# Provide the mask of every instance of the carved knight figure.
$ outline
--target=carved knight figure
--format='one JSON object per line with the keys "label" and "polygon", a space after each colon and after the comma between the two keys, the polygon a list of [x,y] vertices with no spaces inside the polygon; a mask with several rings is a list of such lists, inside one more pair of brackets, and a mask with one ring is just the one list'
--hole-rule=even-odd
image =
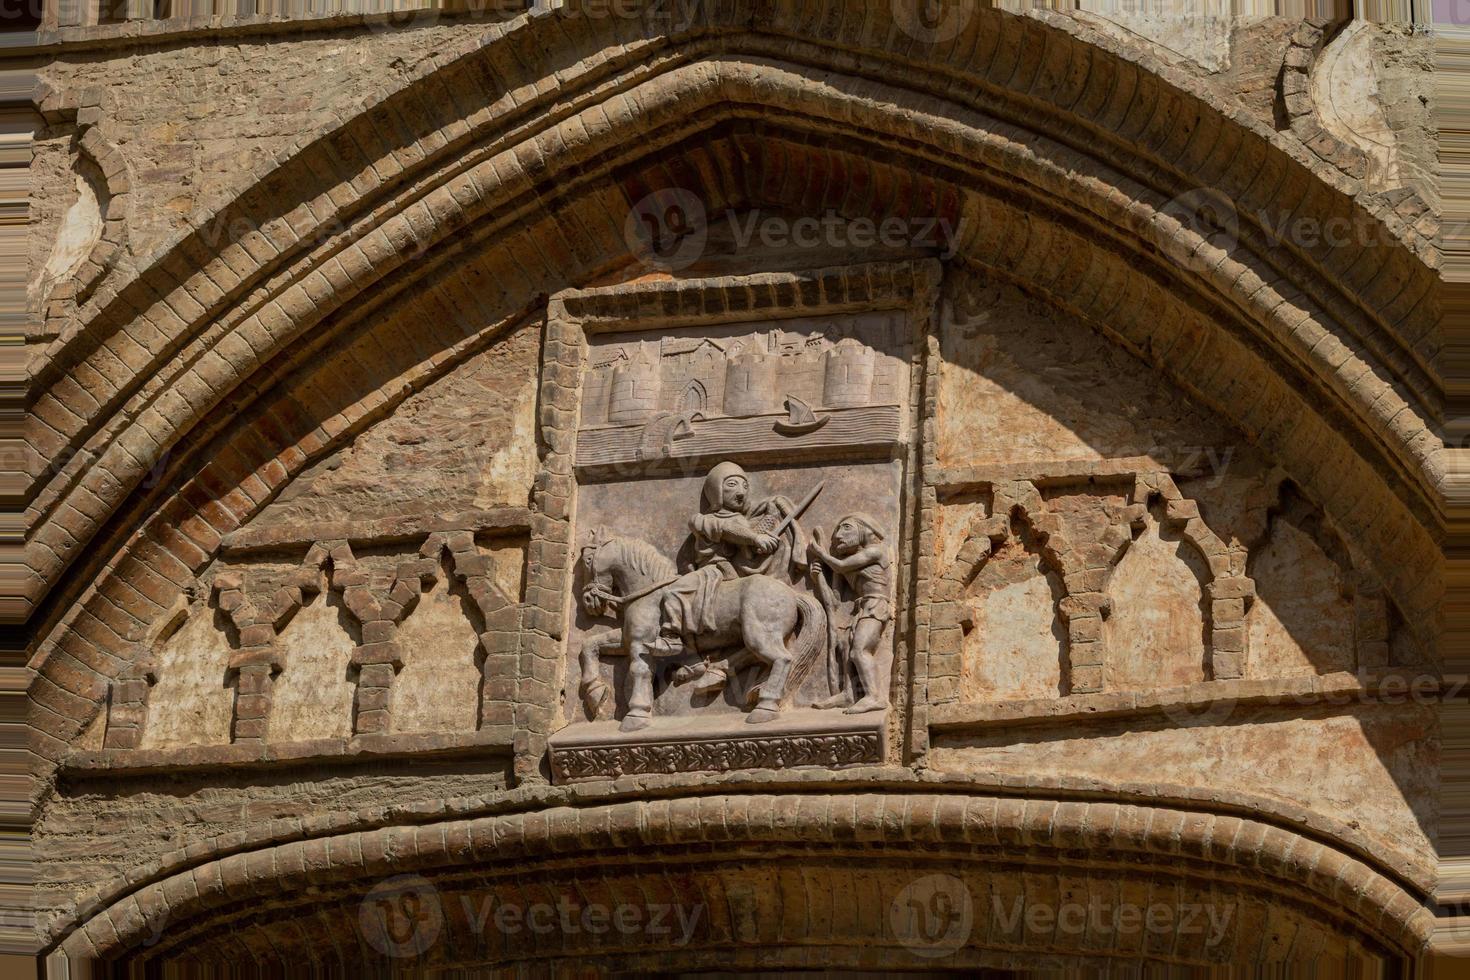
{"label": "carved knight figure", "polygon": [[759,499],[753,495],[750,477],[739,465],[729,461],[717,464],[709,471],[703,486],[701,512],[693,516],[689,524],[693,541],[693,567],[669,587],[662,600],[663,634],[669,644],[679,643],[687,650],[697,650],[697,636],[714,632],[712,597],[719,583],[758,574],[768,575],[790,585],[805,572],[807,563],[805,538],[798,523],[793,520],[778,538],[771,532],[796,509],[789,499],[780,495]]}
{"label": "carved knight figure", "polygon": [[[826,616],[820,603],[794,589],[793,576],[808,568],[806,540],[794,521],[800,509],[784,497],[753,498],[750,477],[736,463],[716,464],[704,481],[702,511],[691,518],[692,566],[678,573],[673,563],[646,542],[593,528],[581,552],[587,580],[582,603],[589,616],[615,615],[622,626],[586,636],[581,650],[582,696],[589,718],[598,718],[612,695],[600,672],[604,656],[630,657],[628,708],[620,728],[634,732],[651,722],[653,695],[651,657],[699,650],[707,658],[694,669],[682,668],[678,680],[697,679],[700,694],[722,689],[731,675],[748,665],[766,664],[766,674],[746,692],[749,723],[769,722],[789,701],[788,679],[794,674],[797,684],[825,649]],[[820,492],[820,484],[804,499],[803,508]]]}

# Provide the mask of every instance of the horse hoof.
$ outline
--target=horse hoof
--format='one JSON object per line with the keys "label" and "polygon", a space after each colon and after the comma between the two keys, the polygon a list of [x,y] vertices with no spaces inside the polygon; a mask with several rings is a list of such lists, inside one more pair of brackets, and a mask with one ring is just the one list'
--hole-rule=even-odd
{"label": "horse hoof", "polygon": [[767,723],[774,720],[779,716],[779,712],[769,708],[757,707],[750,712],[745,720],[747,724],[760,724]]}
{"label": "horse hoof", "polygon": [[647,728],[651,723],[651,719],[646,716],[630,716],[625,717],[620,725],[620,731],[625,732],[632,732],[641,730]]}

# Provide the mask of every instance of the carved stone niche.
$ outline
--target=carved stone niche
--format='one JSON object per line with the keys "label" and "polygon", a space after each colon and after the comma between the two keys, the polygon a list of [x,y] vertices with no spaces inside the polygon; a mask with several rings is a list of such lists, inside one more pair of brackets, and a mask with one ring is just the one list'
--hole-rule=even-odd
{"label": "carved stone niche", "polygon": [[796,273],[631,284],[561,293],[551,299],[543,375],[544,500],[565,507],[566,526],[547,530],[564,539],[570,599],[560,634],[565,638],[563,706],[549,741],[554,777],[569,781],[642,773],[871,764],[883,760],[890,737],[889,715],[902,703],[893,674],[907,630],[908,569],[900,563],[911,521],[923,355],[938,279],[937,262],[864,265]]}

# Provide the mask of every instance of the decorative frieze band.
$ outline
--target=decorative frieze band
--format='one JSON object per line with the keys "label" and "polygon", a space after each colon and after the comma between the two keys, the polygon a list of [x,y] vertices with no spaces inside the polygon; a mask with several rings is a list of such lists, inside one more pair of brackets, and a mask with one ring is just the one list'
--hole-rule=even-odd
{"label": "decorative frieze band", "polygon": [[[447,571],[463,583],[485,626],[479,637],[482,658],[479,727],[508,741],[513,736],[509,702],[500,679],[518,672],[522,606],[517,597],[504,595],[494,584],[494,560],[479,552],[476,537],[528,535],[532,518],[529,509],[511,507],[473,511],[451,516],[412,515],[354,524],[249,528],[233,533],[225,543],[225,557],[238,559],[271,552],[306,552],[299,567],[267,596],[252,589],[244,566],[227,567],[216,574],[211,585],[215,606],[235,628],[228,668],[235,687],[229,739],[234,744],[264,744],[267,739],[276,678],[287,667],[276,639],[299,610],[325,589],[337,593],[360,631],[351,659],[355,677],[352,729],[354,736],[386,736],[391,730],[393,682],[406,663],[406,654],[397,641],[397,630],[416,606],[424,589]],[[107,749],[135,749],[141,744],[154,670],[145,652],[113,687],[104,742]],[[373,571],[357,562],[352,545],[377,546],[409,543],[422,540],[416,556],[405,559],[390,570]]]}

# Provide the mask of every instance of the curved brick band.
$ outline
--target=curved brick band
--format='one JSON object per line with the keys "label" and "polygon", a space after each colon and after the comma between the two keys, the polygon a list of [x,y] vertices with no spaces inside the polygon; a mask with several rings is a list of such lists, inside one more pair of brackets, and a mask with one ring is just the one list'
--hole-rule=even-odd
{"label": "curved brick band", "polygon": [[697,791],[684,776],[639,776],[573,786],[529,786],[489,796],[384,806],[365,811],[337,811],[252,825],[198,841],[131,868],[117,878],[62,908],[43,923],[42,940],[50,945],[140,890],[255,852],[347,835],[359,836],[446,821],[470,822],[574,806],[618,806],[630,801],[656,799],[682,806],[697,806],[696,797],[757,793],[794,795],[871,793],[900,799],[908,796],[991,797],[1031,801],[1070,801],[1096,805],[1112,803],[1122,807],[1162,807],[1213,820],[1248,820],[1294,840],[1336,842],[1332,852],[1410,895],[1426,895],[1434,885],[1435,868],[1409,853],[1389,852],[1354,828],[1305,808],[1288,806],[1266,797],[1224,790],[1203,791],[1166,783],[1103,785],[1073,778],[926,774],[918,776],[904,769],[873,768],[834,773],[811,770],[701,775]]}
{"label": "curved brick band", "polygon": [[[221,414],[209,408],[218,394],[325,313],[308,294],[341,304],[400,261],[401,253],[436,228],[446,234],[471,216],[465,201],[496,214],[491,202],[513,198],[525,185],[501,173],[516,156],[490,157],[344,251],[339,241],[318,248],[325,266],[306,274],[267,305],[211,326],[220,353],[177,364],[187,374],[213,362],[217,384],[160,374],[148,383],[159,401],[130,424],[142,442],[127,450],[129,436],[99,454],[99,466],[112,454],[121,470],[96,485],[103,497],[128,484],[144,460],[170,447],[169,477],[183,484],[169,497],[146,496],[132,505],[154,514],[139,530],[98,543],[92,564],[73,571],[75,586],[54,591],[57,608],[89,579],[92,567],[122,550],[85,600],[70,612],[46,646],[44,675],[67,710],[40,715],[36,752],[52,760],[83,723],[121,664],[117,651],[142,636],[217,549],[220,536],[248,520],[290,477],[362,428],[411,388],[487,342],[481,324],[519,322],[539,291],[587,275],[626,250],[601,194],[592,189],[552,203],[537,222],[519,222],[505,215],[457,236],[448,255],[415,265],[417,278],[398,281],[334,322],[374,372],[356,372],[337,362],[303,378],[270,403]],[[1249,337],[1263,325],[1217,305],[1207,315],[1144,274],[1144,259],[1100,252],[1067,226],[1023,217],[974,182],[950,186],[932,177],[915,180],[924,198],[950,201],[967,235],[962,251],[1076,309],[1135,350],[1146,351],[1163,372],[1220,409],[1292,471],[1345,532],[1360,536],[1410,621],[1433,609],[1441,590],[1437,577],[1420,575],[1434,551],[1426,516],[1376,474],[1395,467],[1385,456],[1372,463],[1346,443],[1347,417],[1324,418],[1302,395],[1310,387],[1283,360],[1262,364]],[[641,96],[642,124],[655,127],[676,111],[685,126],[706,124],[696,108],[702,99],[719,118],[730,96],[820,107],[838,93],[810,91],[811,78],[797,71],[750,65],[708,63],[652,81]],[[1340,365],[1342,384],[1358,388],[1375,375],[1341,359],[1347,348],[1305,325],[1316,322],[1261,281],[1251,289],[1252,304],[1278,338]],[[748,180],[760,187],[792,187],[779,176],[798,143],[770,141],[782,151],[765,157],[736,137],[691,145],[691,158],[742,156]],[[110,504],[77,484],[92,500],[38,531],[33,547],[56,554],[49,541],[70,555],[91,532],[88,513],[100,516]],[[976,131],[969,151],[979,161],[993,155],[1000,169],[1026,167],[1011,143]],[[605,139],[613,136],[602,107],[537,139],[545,156],[600,118]],[[775,203],[747,188],[712,185],[704,190],[712,207]],[[607,241],[582,243],[580,253],[558,245],[563,222],[610,229]],[[246,418],[253,423],[205,464],[193,457],[221,427]],[[864,115],[870,128],[912,125],[913,113],[886,119],[880,107],[853,101],[843,112]],[[1150,212],[1141,201],[1122,207],[1109,197],[1092,203],[1129,226]],[[1396,426],[1419,424],[1387,388],[1379,388],[1374,406],[1392,414]],[[867,156],[850,160],[873,174],[873,186],[890,186],[899,169]],[[443,313],[433,318],[435,359],[422,365],[425,301]],[[1234,284],[1260,279],[1222,256],[1217,276]],[[801,191],[783,206],[819,210],[824,191]],[[467,267],[463,254],[492,233],[498,243]],[[294,355],[305,360],[334,332],[327,329]],[[402,364],[378,364],[370,351],[401,351]],[[1057,168],[1050,177],[1060,194],[1077,182]],[[542,256],[546,266],[535,275],[516,273],[533,256]],[[1243,408],[1231,394],[1245,388],[1263,393]],[[196,415],[205,416],[183,443],[177,429]],[[61,498],[43,492],[35,506],[48,514]],[[501,294],[485,295],[473,282],[500,282]],[[1207,379],[1193,372],[1197,361],[1214,366]],[[891,203],[874,200],[868,205],[881,215]],[[410,295],[421,312],[407,312]]]}
{"label": "curved brick band", "polygon": [[[861,47],[874,64],[895,60],[866,39],[892,32],[890,4],[871,4],[863,18],[828,17],[821,4],[766,12],[760,34],[716,33],[751,21],[745,4],[699,4],[686,32],[650,31],[659,39],[626,46],[614,21],[569,12],[508,22],[475,51],[439,60],[402,90],[316,141],[304,140],[225,211],[199,218],[202,227],[256,229],[212,252],[203,228],[175,243],[131,281],[104,282],[41,362],[37,445],[44,458],[86,447],[34,497],[27,594],[34,604],[152,466],[270,357],[412,257],[417,260],[480,215],[505,211],[539,180],[613,147],[662,145],[658,132],[699,117],[700,104],[753,105],[802,118],[801,127],[869,133],[891,153],[917,144],[945,167],[992,159],[1006,198],[1029,212],[1059,207],[1116,239],[1189,260],[1192,287],[1222,303],[1338,399],[1385,459],[1346,454],[1419,488],[1419,521],[1431,520],[1439,478],[1427,406],[1414,391],[1433,392],[1432,248],[1389,212],[1377,213],[1355,198],[1352,183],[1286,135],[1272,132],[1242,113],[1215,110],[1176,72],[1058,20],[985,12],[954,42],[908,53],[886,78],[913,78],[906,92],[881,92],[877,81],[852,80],[873,97],[854,97],[818,80],[831,71],[858,70],[843,44]],[[976,239],[960,243],[976,256],[1013,256],[1018,277],[1067,297],[1091,297],[1084,310],[1107,322],[1151,322],[1129,305],[1168,303],[1144,280],[1058,282],[1081,273],[1064,232],[1022,233],[992,201],[967,205]],[[514,250],[524,262],[546,256],[566,279],[622,251],[614,241],[569,240],[562,221],[523,222],[516,229],[538,247]],[[1203,241],[1173,204],[1201,179],[1238,204],[1239,232],[1228,251]],[[1275,214],[1312,213],[1375,232],[1348,246],[1311,248],[1273,238],[1268,221]],[[548,116],[514,50],[558,50],[578,69],[555,87],[572,116]],[[831,34],[809,28],[826,21],[839,26],[832,48],[797,40]],[[79,390],[102,410],[77,413],[66,404]],[[583,214],[608,204],[582,200]],[[970,94],[960,102],[952,78]],[[927,200],[947,200],[938,185]],[[602,228],[602,220],[565,227]]]}
{"label": "curved brick band", "polygon": [[1344,930],[1341,935],[1400,954],[1416,952],[1428,939],[1432,914],[1393,883],[1323,844],[1247,819],[1144,806],[917,793],[720,794],[694,799],[560,806],[545,811],[387,828],[272,846],[207,864],[146,886],[108,907],[65,938],[59,947],[73,960],[144,957],[189,944],[214,927],[236,933],[263,899],[278,908],[333,899],[355,910],[365,883],[407,873],[494,875],[498,869],[533,875],[594,860],[605,862],[602,879],[616,874],[620,862],[656,862],[632,879],[656,881],[686,864],[732,859],[759,871],[763,856],[798,847],[813,864],[868,854],[871,864],[908,860],[912,875],[922,874],[926,854],[941,868],[963,875],[1002,856],[1011,866],[1045,875],[1133,869],[1174,885],[1156,885],[1155,895],[1249,892],[1273,908],[1292,906]]}

